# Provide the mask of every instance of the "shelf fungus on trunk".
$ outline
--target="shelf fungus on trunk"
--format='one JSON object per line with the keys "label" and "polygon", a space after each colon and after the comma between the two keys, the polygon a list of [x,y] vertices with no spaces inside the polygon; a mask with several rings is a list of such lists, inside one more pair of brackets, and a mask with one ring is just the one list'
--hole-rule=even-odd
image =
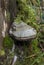
{"label": "shelf fungus on trunk", "polygon": [[13,23],[9,31],[10,36],[14,37],[15,39],[20,41],[25,40],[26,40],[30,39],[35,38],[37,33],[35,29],[25,23],[21,21],[20,23],[14,22]]}

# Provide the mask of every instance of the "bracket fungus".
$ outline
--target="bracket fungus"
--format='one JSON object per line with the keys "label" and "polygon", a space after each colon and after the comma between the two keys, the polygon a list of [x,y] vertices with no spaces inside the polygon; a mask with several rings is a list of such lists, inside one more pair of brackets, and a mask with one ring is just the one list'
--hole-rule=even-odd
{"label": "bracket fungus", "polygon": [[10,36],[12,36],[17,40],[21,41],[24,40],[25,41],[29,39],[35,38],[37,33],[35,29],[23,22],[17,23],[18,22],[13,22],[13,23],[9,31]]}

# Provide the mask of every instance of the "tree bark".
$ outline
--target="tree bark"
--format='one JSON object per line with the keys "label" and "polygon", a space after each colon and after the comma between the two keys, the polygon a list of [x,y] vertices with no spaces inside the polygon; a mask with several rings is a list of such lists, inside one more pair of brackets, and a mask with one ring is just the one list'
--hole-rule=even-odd
{"label": "tree bark", "polygon": [[3,20],[3,16],[1,8],[1,0],[0,1],[0,50],[2,48],[2,44],[3,40],[2,34],[3,22],[4,18]]}

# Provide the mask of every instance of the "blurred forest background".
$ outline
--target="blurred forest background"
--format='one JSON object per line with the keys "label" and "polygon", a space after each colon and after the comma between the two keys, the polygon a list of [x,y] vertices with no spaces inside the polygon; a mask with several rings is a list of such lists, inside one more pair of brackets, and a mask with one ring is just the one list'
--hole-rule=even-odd
{"label": "blurred forest background", "polygon": [[[18,56],[18,59],[14,65],[44,65],[44,0],[0,0],[0,65],[12,65],[13,59],[15,54],[19,55]],[[37,33],[36,38],[30,41],[26,42],[21,42],[23,43],[22,47],[23,51],[23,56],[22,53],[19,47],[17,46],[20,46],[15,44],[19,42],[16,42],[16,40],[11,39],[9,35],[8,36],[8,32],[12,23],[15,21],[20,22],[18,21],[22,21],[21,20],[28,24],[29,25],[30,25],[36,29]],[[6,23],[5,28],[5,34],[3,39],[2,32],[4,29],[4,21]],[[13,42],[16,46],[16,47],[13,53],[11,50],[13,46]]]}

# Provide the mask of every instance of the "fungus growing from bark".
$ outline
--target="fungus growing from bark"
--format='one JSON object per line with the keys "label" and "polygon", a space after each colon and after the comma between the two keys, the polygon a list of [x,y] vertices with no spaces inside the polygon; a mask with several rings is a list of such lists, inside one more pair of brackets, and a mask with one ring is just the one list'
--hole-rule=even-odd
{"label": "fungus growing from bark", "polygon": [[18,22],[13,22],[13,23],[9,31],[10,36],[14,37],[15,39],[21,41],[22,40],[26,40],[31,39],[36,37],[36,33],[37,33],[35,29],[23,22],[17,23]]}

